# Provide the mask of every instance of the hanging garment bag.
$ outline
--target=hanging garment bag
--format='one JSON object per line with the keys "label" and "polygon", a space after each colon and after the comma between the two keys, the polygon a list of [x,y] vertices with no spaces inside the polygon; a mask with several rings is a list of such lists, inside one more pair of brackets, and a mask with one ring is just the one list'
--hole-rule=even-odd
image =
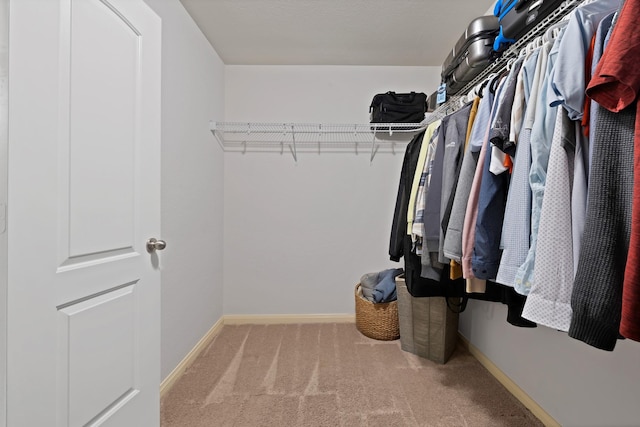
{"label": "hanging garment bag", "polygon": [[493,46],[494,40],[498,33],[499,27],[498,18],[489,15],[474,19],[469,25],[449,54],[442,67],[442,81],[446,83],[446,93],[452,95],[456,93],[489,65],[494,56]]}
{"label": "hanging garment bag", "polygon": [[495,39],[493,50],[498,53],[502,52],[509,46],[529,31],[539,23],[562,4],[564,0],[498,0],[494,9],[494,15],[498,18],[500,26],[499,33]]}

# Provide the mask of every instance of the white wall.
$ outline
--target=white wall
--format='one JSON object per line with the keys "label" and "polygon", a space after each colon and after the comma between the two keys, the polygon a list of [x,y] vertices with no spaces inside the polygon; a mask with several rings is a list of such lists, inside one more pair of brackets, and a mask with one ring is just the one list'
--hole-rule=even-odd
{"label": "white wall", "polygon": [[163,19],[162,82],[162,237],[169,244],[161,256],[163,265],[162,282],[162,339],[161,374],[164,379],[222,315],[223,200],[223,153],[208,129],[208,120],[222,120],[224,107],[224,65],[178,0],[145,0]]}
{"label": "white wall", "polygon": [[[354,287],[363,273],[401,266],[388,260],[389,237],[404,148],[402,143],[397,154],[378,154],[370,165],[367,149],[359,154],[298,153],[298,164],[289,153],[225,153],[225,210],[224,314],[317,314],[354,312]],[[226,66],[225,116],[227,121],[328,123],[368,123],[368,106],[374,94],[390,90],[432,92],[439,82],[440,67],[294,66]]]}
{"label": "white wall", "polygon": [[640,344],[629,340],[619,341],[613,353],[598,350],[571,338],[565,333],[540,326],[534,329],[516,328],[506,323],[507,309],[500,304],[477,301],[470,301],[466,310],[460,317],[460,332],[552,416],[565,427],[640,426],[640,367]]}

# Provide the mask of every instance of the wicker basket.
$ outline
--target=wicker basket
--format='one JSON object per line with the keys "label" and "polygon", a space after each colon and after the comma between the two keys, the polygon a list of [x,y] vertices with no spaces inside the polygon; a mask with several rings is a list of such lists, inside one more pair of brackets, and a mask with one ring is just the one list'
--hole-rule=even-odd
{"label": "wicker basket", "polygon": [[394,340],[400,338],[397,300],[387,303],[374,303],[365,299],[362,295],[361,285],[358,283],[355,289],[355,302],[356,324],[357,329],[363,334],[368,337],[379,340]]}

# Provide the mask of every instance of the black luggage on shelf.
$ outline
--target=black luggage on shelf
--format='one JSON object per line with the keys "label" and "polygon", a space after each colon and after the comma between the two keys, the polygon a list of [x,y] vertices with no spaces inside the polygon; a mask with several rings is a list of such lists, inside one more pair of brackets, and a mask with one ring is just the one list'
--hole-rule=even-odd
{"label": "black luggage on shelf", "polygon": [[419,123],[424,120],[427,107],[427,95],[421,92],[399,93],[390,91],[385,93],[377,94],[374,96],[369,109],[371,123]]}
{"label": "black luggage on shelf", "polygon": [[469,25],[445,60],[442,69],[442,81],[446,83],[446,91],[449,96],[456,93],[485,69],[496,55],[493,49],[494,40],[499,32],[498,17],[488,15],[474,19]]}
{"label": "black luggage on shelf", "polygon": [[499,33],[495,40],[493,48],[495,52],[501,52],[529,31],[555,10],[560,7],[564,0],[498,0],[494,9],[494,15],[498,18],[500,26]]}

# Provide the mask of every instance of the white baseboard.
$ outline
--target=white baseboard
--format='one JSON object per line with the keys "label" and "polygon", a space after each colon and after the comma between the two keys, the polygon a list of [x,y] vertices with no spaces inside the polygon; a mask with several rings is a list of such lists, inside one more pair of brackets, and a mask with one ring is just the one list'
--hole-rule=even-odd
{"label": "white baseboard", "polygon": [[200,354],[220,331],[224,324],[224,316],[218,320],[176,367],[162,382],[160,386],[160,394],[161,398],[166,394],[181,377],[186,370],[195,360]]}
{"label": "white baseboard", "polygon": [[355,314],[308,314],[306,315],[224,315],[224,324],[228,325],[251,324],[284,324],[307,323],[355,323]]}
{"label": "white baseboard", "polygon": [[458,334],[460,339],[459,343],[466,349],[515,397],[535,416],[547,427],[561,427],[561,425],[511,379],[502,371],[485,355],[476,347],[472,344],[462,335]]}

